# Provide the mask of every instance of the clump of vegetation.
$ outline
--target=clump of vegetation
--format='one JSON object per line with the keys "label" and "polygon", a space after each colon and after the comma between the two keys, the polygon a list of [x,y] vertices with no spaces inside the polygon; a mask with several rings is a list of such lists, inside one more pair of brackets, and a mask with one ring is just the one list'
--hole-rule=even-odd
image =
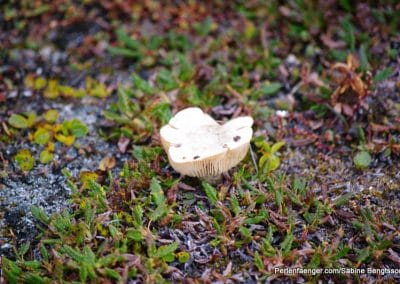
{"label": "clump of vegetation", "polygon": [[[35,113],[13,114],[9,117],[8,121],[7,134],[11,137],[21,136],[21,135],[25,134],[28,140],[38,145],[37,149],[41,149],[39,155],[39,160],[42,164],[46,164],[52,161],[55,150],[55,143],[57,141],[69,147],[75,143],[76,139],[87,135],[88,131],[87,126],[77,119],[66,120],[62,123],[57,123],[59,114],[57,110],[49,110],[39,117]],[[15,155],[14,159],[22,171],[30,171],[34,165],[34,157],[29,149],[22,149]]]}
{"label": "clump of vegetation", "polygon": [[30,89],[36,92],[42,92],[44,97],[48,99],[55,99],[59,97],[68,98],[82,98],[86,95],[88,95],[99,98],[105,98],[109,96],[110,92],[107,88],[105,84],[96,80],[91,77],[86,77],[85,88],[75,88],[71,86],[61,84],[55,79],[46,80],[46,78],[39,76],[36,77],[32,74],[28,74],[25,79],[25,86]]}
{"label": "clump of vegetation", "polygon": [[[183,268],[187,264],[212,262],[216,267],[214,274],[220,277],[232,277],[234,272],[230,270],[231,264],[223,259],[234,251],[240,252],[241,256],[235,265],[240,269],[254,270],[253,275],[262,282],[271,275],[270,263],[290,267],[299,265],[309,268],[322,268],[359,267],[360,263],[372,265],[387,257],[382,251],[391,246],[394,235],[391,227],[382,228],[384,222],[389,222],[384,215],[373,216],[370,206],[361,208],[356,206],[351,214],[341,209],[356,197],[350,193],[335,199],[321,200],[317,195],[309,190],[305,181],[297,178],[291,181],[288,177],[270,175],[260,184],[257,175],[249,175],[246,169],[247,165],[243,165],[235,175],[234,183],[228,186],[219,184],[218,189],[205,182],[200,186],[195,186],[196,193],[183,181],[155,171],[148,166],[151,161],[161,158],[160,163],[165,164],[165,160],[156,147],[136,149],[137,164],[131,165],[126,164],[118,177],[114,177],[109,173],[107,183],[99,184],[93,176],[79,183],[66,171],[72,191],[72,215],[68,210],[49,217],[40,208],[32,207],[32,213],[40,224],[40,237],[36,246],[43,260],[28,260],[29,244],[20,247],[16,254],[16,262],[3,258],[3,267],[6,279],[11,283],[38,281],[42,282],[53,281],[112,281],[125,282],[130,279],[146,282],[173,280],[180,281],[187,277]],[[333,223],[338,222],[339,229],[335,235],[327,236],[326,242],[320,243],[312,237],[320,229]],[[351,236],[362,239],[365,244],[362,248],[350,246],[345,239]],[[196,240],[194,246],[184,238],[182,234],[189,234]],[[196,253],[203,245],[207,248],[203,255]],[[353,235],[353,227],[361,233],[357,236]]]}

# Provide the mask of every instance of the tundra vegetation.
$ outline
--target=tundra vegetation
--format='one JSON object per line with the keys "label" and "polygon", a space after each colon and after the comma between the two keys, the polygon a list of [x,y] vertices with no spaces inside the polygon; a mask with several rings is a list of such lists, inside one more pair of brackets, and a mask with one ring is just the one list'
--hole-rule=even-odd
{"label": "tundra vegetation", "polygon": [[[302,0],[276,1],[139,1],[5,0],[0,3],[0,281],[15,283],[155,283],[188,281],[188,283],[290,281],[340,281],[373,282],[400,281],[400,274],[288,274],[276,272],[275,268],[380,269],[400,268],[400,53],[400,6],[398,1]],[[198,107],[218,121],[223,122],[241,116],[254,117],[253,137],[247,157],[214,184],[192,177],[182,176],[173,170],[161,145],[159,131],[178,111],[188,107]]]}

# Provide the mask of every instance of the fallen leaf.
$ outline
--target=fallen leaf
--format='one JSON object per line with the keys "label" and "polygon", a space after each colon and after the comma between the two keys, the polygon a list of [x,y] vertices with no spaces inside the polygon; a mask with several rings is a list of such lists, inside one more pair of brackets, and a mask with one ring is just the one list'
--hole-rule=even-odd
{"label": "fallen leaf", "polygon": [[131,140],[125,137],[120,137],[120,138],[117,144],[118,148],[121,153],[125,153],[129,144],[130,141]]}
{"label": "fallen leaf", "polygon": [[99,168],[102,171],[106,171],[110,170],[115,167],[116,163],[116,161],[115,157],[111,156],[107,156],[100,161]]}
{"label": "fallen leaf", "polygon": [[167,200],[169,204],[173,204],[175,201],[176,203],[177,193],[179,189],[179,185],[177,184],[174,185],[168,190],[167,195]]}

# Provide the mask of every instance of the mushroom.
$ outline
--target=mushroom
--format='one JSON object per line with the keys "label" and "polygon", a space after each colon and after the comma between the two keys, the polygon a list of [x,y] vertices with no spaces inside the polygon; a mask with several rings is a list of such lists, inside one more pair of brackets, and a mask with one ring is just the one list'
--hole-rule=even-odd
{"label": "mushroom", "polygon": [[174,117],[170,119],[169,123],[161,128],[160,133],[162,146],[168,154],[168,158],[171,165],[176,171],[184,175],[204,178],[212,180],[236,165],[243,159],[248,151],[253,132],[251,127],[253,123],[253,119],[250,116],[234,118],[223,125],[218,124],[210,115],[204,113],[200,108],[191,107],[178,112]]}

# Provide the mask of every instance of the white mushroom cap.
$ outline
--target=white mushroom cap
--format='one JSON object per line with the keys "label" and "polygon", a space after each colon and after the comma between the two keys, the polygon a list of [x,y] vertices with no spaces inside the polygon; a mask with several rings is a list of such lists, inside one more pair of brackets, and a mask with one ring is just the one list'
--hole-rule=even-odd
{"label": "white mushroom cap", "polygon": [[250,117],[240,117],[233,119],[222,125],[218,123],[211,117],[200,109],[192,107],[183,110],[179,112],[170,120],[168,125],[163,126],[160,131],[161,140],[162,144],[168,155],[169,161],[172,167],[178,172],[185,175],[198,177],[215,176],[225,172],[239,163],[245,156],[248,151],[253,132],[251,127],[254,120]]}

